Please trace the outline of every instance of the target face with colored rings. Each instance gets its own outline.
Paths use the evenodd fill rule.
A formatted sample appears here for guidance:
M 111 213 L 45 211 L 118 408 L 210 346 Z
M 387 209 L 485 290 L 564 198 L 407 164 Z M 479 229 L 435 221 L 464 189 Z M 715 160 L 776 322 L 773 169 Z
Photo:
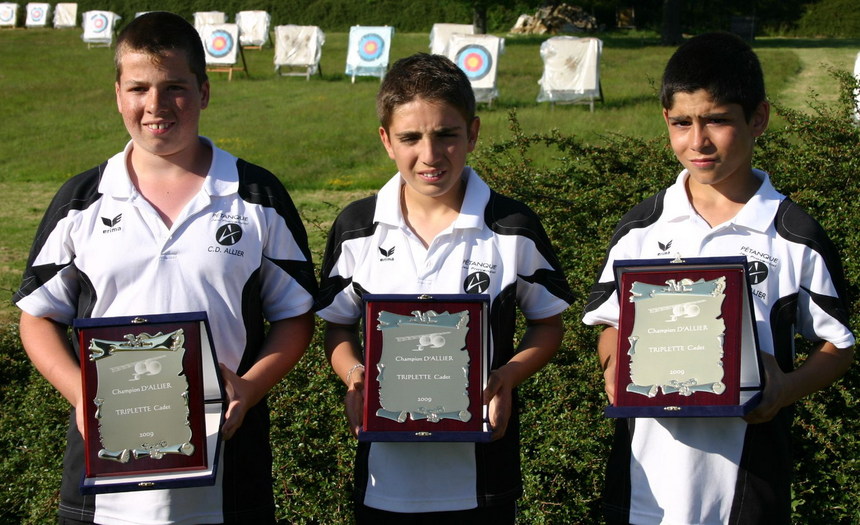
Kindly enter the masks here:
M 489 74 L 492 69 L 493 61 L 492 56 L 488 50 L 482 46 L 474 44 L 470 44 L 462 48 L 457 54 L 456 59 L 456 63 L 469 79 L 473 81 L 482 79 Z
M 368 33 L 359 39 L 358 49 L 359 57 L 365 61 L 373 61 L 378 59 L 382 56 L 385 46 L 385 40 L 377 34 L 373 33 Z
M 8 22 L 12 21 L 15 15 L 15 11 L 10 6 L 6 6 L 0 5 L 0 22 Z
M 218 58 L 222 58 L 232 51 L 234 44 L 232 35 L 228 32 L 223 30 L 216 30 L 211 33 L 207 43 L 207 52 L 214 57 Z
M 31 20 L 36 22 L 41 21 L 41 20 L 44 16 L 44 9 L 40 7 L 35 7 L 31 9 L 30 14 Z
M 95 14 L 90 20 L 91 27 L 93 28 L 93 32 L 99 33 L 104 31 L 108 26 L 108 22 L 107 17 L 103 14 Z

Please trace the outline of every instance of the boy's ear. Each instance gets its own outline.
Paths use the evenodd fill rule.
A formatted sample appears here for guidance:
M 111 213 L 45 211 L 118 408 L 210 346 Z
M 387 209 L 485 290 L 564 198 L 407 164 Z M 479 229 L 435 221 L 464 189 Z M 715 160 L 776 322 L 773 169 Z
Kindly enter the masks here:
M 480 118 L 477 116 L 475 116 L 470 124 L 469 123 L 468 130 L 469 135 L 468 140 L 468 152 L 472 152 L 476 145 L 480 128 Z
M 768 126 L 769 120 L 770 106 L 768 101 L 762 101 L 755 110 L 750 121 L 750 126 L 754 137 L 757 137 L 763 134 L 766 130 Z
M 394 152 L 392 146 L 387 130 L 383 126 L 379 126 L 379 133 L 381 141 L 391 159 L 395 160 Z

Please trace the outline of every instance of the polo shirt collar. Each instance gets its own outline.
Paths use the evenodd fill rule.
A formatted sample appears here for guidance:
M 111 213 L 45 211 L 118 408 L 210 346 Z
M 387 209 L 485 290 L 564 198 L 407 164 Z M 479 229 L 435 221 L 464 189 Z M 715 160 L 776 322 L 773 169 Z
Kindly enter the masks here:
M 757 191 L 744 206 L 734 218 L 726 223 L 757 231 L 765 231 L 773 224 L 780 202 L 785 198 L 773 186 L 767 173 L 753 168 L 753 174 L 763 181 Z M 667 189 L 666 197 L 664 201 L 664 217 L 669 221 L 680 221 L 696 215 L 696 213 L 687 196 L 686 187 L 686 181 L 690 173 L 685 169 L 678 176 L 675 183 Z
M 466 167 L 462 175 L 463 179 L 466 184 L 466 191 L 460 213 L 453 224 L 453 229 L 482 228 L 484 211 L 489 200 L 490 190 L 487 185 L 470 167 Z M 401 186 L 406 183 L 398 171 L 377 193 L 377 203 L 374 215 L 374 222 L 398 227 L 405 226 L 400 205 L 400 196 Z
M 238 171 L 236 165 L 236 157 L 229 153 L 216 147 L 211 140 L 205 137 L 199 138 L 209 145 L 213 153 L 212 162 L 201 190 L 212 196 L 224 196 L 237 193 L 239 188 Z M 129 199 L 137 192 L 132 183 L 128 174 L 126 160 L 131 150 L 133 142 L 129 140 L 122 152 L 118 153 L 109 159 L 101 180 L 99 184 L 99 193 L 117 198 Z

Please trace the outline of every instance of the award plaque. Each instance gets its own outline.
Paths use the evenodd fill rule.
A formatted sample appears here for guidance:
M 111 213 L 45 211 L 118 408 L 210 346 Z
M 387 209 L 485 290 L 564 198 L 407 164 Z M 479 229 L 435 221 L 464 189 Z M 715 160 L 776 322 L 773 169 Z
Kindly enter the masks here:
M 85 433 L 85 477 L 80 488 L 83 494 L 206 485 L 214 483 L 217 464 L 220 428 L 223 421 L 225 398 L 205 312 L 133 317 L 77 319 L 74 323 L 79 345 L 84 401 Z
M 615 404 L 604 411 L 608 417 L 683 417 L 744 416 L 758 403 L 762 388 L 762 374 L 745 256 L 679 260 L 638 260 L 616 261 L 615 270 L 620 310 L 616 367 Z
M 360 441 L 489 441 L 491 435 L 482 398 L 488 375 L 488 298 L 484 295 L 369 295 L 364 295 L 365 360 L 364 425 L 358 436 Z

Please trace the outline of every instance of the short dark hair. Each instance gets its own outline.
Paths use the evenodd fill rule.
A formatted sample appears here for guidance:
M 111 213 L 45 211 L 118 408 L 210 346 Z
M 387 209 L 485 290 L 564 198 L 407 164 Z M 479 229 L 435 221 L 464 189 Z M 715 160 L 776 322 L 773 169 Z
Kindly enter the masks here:
M 382 126 L 387 130 L 390 124 L 393 112 L 398 107 L 419 98 L 430 101 L 437 101 L 449 104 L 460 112 L 468 124 L 475 119 L 476 103 L 470 81 L 463 71 L 449 59 L 441 55 L 433 55 L 425 53 L 418 53 L 397 61 L 385 76 L 377 96 L 377 114 Z
M 695 37 L 680 46 L 668 61 L 663 75 L 661 91 L 661 103 L 665 109 L 672 109 L 675 92 L 690 93 L 703 89 L 708 92 L 714 101 L 721 104 L 734 103 L 741 105 L 748 122 L 756 109 L 766 98 L 762 69 L 757 56 L 748 44 L 738 36 L 728 33 L 720 32 L 703 34 Z
M 114 60 L 118 82 L 121 74 L 121 59 L 123 54 L 130 51 L 143 53 L 158 58 L 164 56 L 165 52 L 173 50 L 179 50 L 185 52 L 191 72 L 196 76 L 199 87 L 207 81 L 205 53 L 200 35 L 194 27 L 183 18 L 173 13 L 161 11 L 156 11 L 143 14 L 130 22 L 121 32 L 118 37 Z

